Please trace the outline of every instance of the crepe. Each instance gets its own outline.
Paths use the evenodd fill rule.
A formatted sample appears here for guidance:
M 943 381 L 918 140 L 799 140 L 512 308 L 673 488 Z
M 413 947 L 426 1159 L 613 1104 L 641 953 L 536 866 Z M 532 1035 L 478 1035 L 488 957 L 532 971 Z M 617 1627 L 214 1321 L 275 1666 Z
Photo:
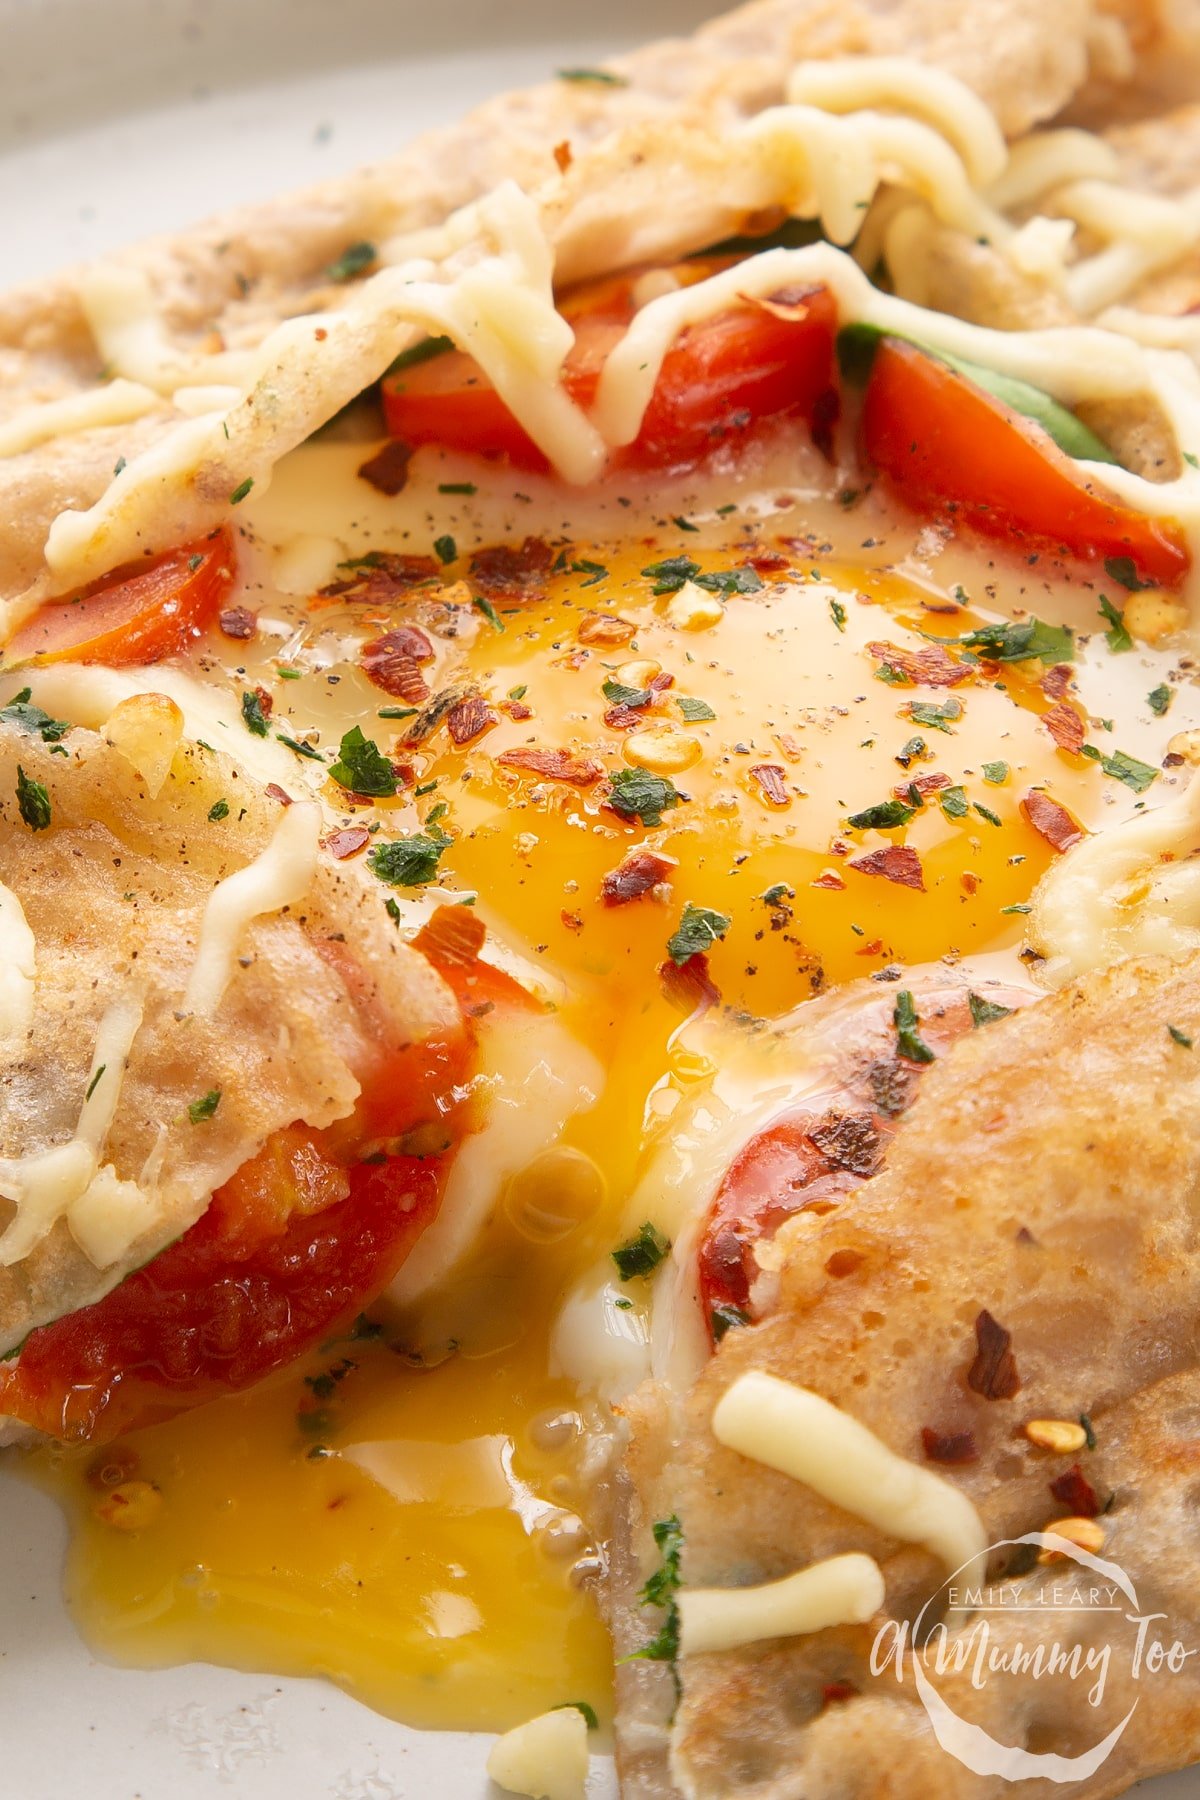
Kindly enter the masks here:
M 1122 964 L 964 1039 L 929 1074 L 878 1175 L 825 1217 L 799 1216 L 774 1242 L 779 1284 L 762 1323 L 729 1331 L 692 1391 L 676 1395 L 650 1385 L 628 1403 L 631 1525 L 618 1561 L 617 1652 L 635 1652 L 656 1629 L 656 1615 L 635 1597 L 658 1561 L 649 1524 L 675 1514 L 683 1527 L 682 1583 L 723 1587 L 769 1580 L 836 1553 L 866 1549 L 885 1571 L 887 1617 L 911 1618 L 942 1577 L 929 1553 L 896 1543 L 793 1481 L 716 1443 L 710 1425 L 715 1401 L 746 1370 L 766 1371 L 814 1390 L 867 1426 L 901 1457 L 922 1461 L 921 1430 L 973 1434 L 978 1458 L 938 1471 L 971 1497 L 992 1543 L 1040 1530 L 1066 1510 L 1046 1489 L 1073 1459 L 1047 1456 L 1021 1435 L 1025 1420 L 1090 1418 L 1098 1448 L 1084 1459 L 1087 1480 L 1101 1497 L 1112 1494 L 1104 1550 L 1133 1580 L 1142 1610 L 1165 1613 L 1171 1634 L 1191 1645 L 1200 1631 L 1189 1525 L 1195 1480 L 1197 1245 L 1200 1067 L 1189 1043 L 1200 1040 L 1200 958 Z M 619 1667 L 623 1795 L 711 1797 L 994 1795 L 1008 1784 L 975 1776 L 940 1749 L 912 1687 L 868 1670 L 873 1623 L 681 1660 L 678 1710 L 669 1669 L 636 1661 Z M 1134 1686 L 1114 1661 L 1111 1721 L 1142 1700 L 1110 1757 L 1078 1793 L 1116 1794 L 1137 1778 L 1191 1761 L 1200 1751 L 1200 1680 L 1194 1667 Z M 938 1684 L 956 1711 L 1007 1744 L 1079 1751 L 1103 1735 L 1080 1692 L 1070 1704 L 1054 1683 L 995 1683 L 973 1692 L 969 1671 Z M 988 1399 L 966 1384 L 977 1345 L 971 1326 L 984 1308 L 1009 1331 L 1021 1386 L 1013 1397 Z M 1006 1644 L 1036 1642 L 1064 1624 L 1026 1612 L 990 1622 Z M 1103 1643 L 1106 1618 L 1079 1621 L 1080 1642 Z M 830 1684 L 847 1684 L 834 1703 L 821 1703 Z M 1044 1570 L 1025 1576 L 1031 1595 Z
M 8 296 L 0 308 L 0 360 L 9 446 L 31 443 L 0 461 L 0 507 L 6 520 L 0 594 L 47 594 L 198 534 L 228 515 L 230 498 L 248 480 L 263 485 L 275 461 L 376 379 L 412 336 L 387 277 L 331 283 L 329 272 L 349 246 L 367 244 L 390 267 L 414 255 L 449 270 L 496 251 L 495 221 L 462 212 L 449 237 L 435 228 L 506 178 L 522 184 L 555 253 L 555 281 L 570 282 L 636 261 L 671 258 L 742 227 L 761 204 L 761 178 L 740 182 L 716 134 L 779 101 L 796 59 L 854 53 L 917 55 L 956 74 L 981 94 L 1010 138 L 1056 113 L 1085 86 L 1091 58 L 1128 84 L 1138 74 L 1120 25 L 1078 0 L 1048 10 L 1031 0 L 993 0 L 963 12 L 942 0 L 832 7 L 821 0 L 757 0 L 683 41 L 649 47 L 611 65 L 610 80 L 559 82 L 492 101 L 459 125 L 429 135 L 387 163 L 287 200 L 232 213 L 181 237 L 156 241 L 94 267 Z M 105 493 L 120 458 L 129 466 L 111 518 L 45 564 L 42 552 L 50 524 L 63 510 L 88 508 Z M 44 437 L 52 417 L 31 408 L 80 400 L 124 419 Z M 138 456 L 170 441 L 170 463 L 142 472 Z M 120 394 L 96 388 L 117 364 Z M 184 417 L 208 405 L 208 425 Z

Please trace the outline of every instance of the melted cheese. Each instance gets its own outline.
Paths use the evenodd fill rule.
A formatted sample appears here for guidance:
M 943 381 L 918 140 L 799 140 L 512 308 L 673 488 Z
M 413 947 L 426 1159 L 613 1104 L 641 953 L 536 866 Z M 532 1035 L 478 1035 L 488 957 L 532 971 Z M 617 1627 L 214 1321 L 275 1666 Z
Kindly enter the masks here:
M 83 431 L 122 424 L 143 416 L 161 405 L 159 397 L 149 386 L 119 378 L 98 387 L 25 408 L 0 423 L 0 457 L 13 457 L 54 439 Z
M 244 352 L 184 355 L 168 339 L 149 278 L 142 270 L 121 264 L 100 262 L 84 270 L 77 279 L 78 297 L 101 359 L 108 368 L 166 396 L 195 380 L 206 383 L 240 381 L 247 372 L 250 357 Z
M 1170 800 L 1083 840 L 1049 867 L 1034 895 L 1028 931 L 1031 944 L 1046 960 L 1037 969 L 1038 979 L 1055 988 L 1088 971 L 1130 957 L 1148 955 L 1179 956 L 1200 947 L 1200 780 L 1194 776 L 1188 788 Z
M 100 1157 L 117 1109 L 129 1052 L 142 1018 L 144 1001 L 140 995 L 130 991 L 111 1003 L 101 1020 L 75 1134 L 68 1142 L 14 1159 L 0 1160 L 0 1194 L 15 1203 L 17 1211 L 0 1238 L 0 1263 L 8 1267 L 24 1258 L 61 1217 L 72 1223 L 72 1209 L 83 1202 L 85 1218 L 92 1216 L 86 1200 L 91 1186 L 100 1173 Z M 109 1169 L 101 1185 L 108 1186 Z
M 972 182 L 980 188 L 995 180 L 1006 167 L 1007 153 L 1004 138 L 987 106 L 965 85 L 944 71 L 907 57 L 859 57 L 802 62 L 788 79 L 788 100 L 838 114 L 886 107 L 902 113 L 917 114 L 954 147 Z
M 883 1605 L 885 1594 L 883 1575 L 873 1559 L 860 1553 L 849 1553 L 826 1559 L 783 1579 L 753 1587 L 722 1589 L 683 1589 L 678 1596 L 681 1654 L 688 1656 L 727 1650 L 770 1639 L 805 1635 L 840 1625 L 866 1623 Z
M 964 1580 L 977 1579 L 988 1541 L 979 1515 L 965 1494 L 938 1475 L 896 1455 L 863 1425 L 813 1392 L 757 1371 L 738 1378 L 717 1403 L 711 1429 L 720 1443 L 802 1482 L 824 1498 L 893 1538 L 923 1545 L 951 1571 L 964 1570 Z
M 307 894 L 315 877 L 321 824 L 321 810 L 311 802 L 298 802 L 284 809 L 269 843 L 256 859 L 218 884 L 206 904 L 196 955 L 184 997 L 185 1008 L 206 1017 L 216 1012 L 232 974 L 235 960 L 244 930 L 254 918 L 298 904 Z
M 36 967 L 36 944 L 19 899 L 8 887 L 0 883 L 0 1040 L 11 1055 L 17 1044 L 28 1036 L 34 1016 Z
M 486 1768 L 489 1778 L 505 1791 L 539 1800 L 583 1800 L 588 1770 L 587 1723 L 577 1707 L 566 1704 L 518 1726 L 498 1739 L 488 1756 Z

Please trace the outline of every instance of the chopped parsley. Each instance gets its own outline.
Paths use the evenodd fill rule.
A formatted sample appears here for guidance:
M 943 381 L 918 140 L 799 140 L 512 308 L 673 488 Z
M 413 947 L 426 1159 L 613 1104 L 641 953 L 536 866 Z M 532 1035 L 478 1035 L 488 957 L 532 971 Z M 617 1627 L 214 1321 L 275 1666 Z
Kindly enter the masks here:
M 449 495 L 473 496 L 478 492 L 476 484 L 468 482 L 456 482 L 439 484 L 438 489 L 439 494 Z
M 1135 592 L 1151 588 L 1157 585 L 1152 581 L 1143 580 L 1139 575 L 1132 558 L 1127 556 L 1107 557 L 1104 561 L 1104 568 L 1110 578 L 1128 591 Z
M 961 718 L 963 709 L 961 701 L 951 695 L 942 703 L 914 701 L 908 704 L 908 714 L 915 723 L 949 733 L 953 722 Z
M 441 564 L 446 565 L 456 560 L 458 552 L 456 542 L 453 536 L 446 534 L 435 539 L 433 546 L 434 552 Z
M 389 896 L 385 902 L 385 911 L 397 928 L 401 922 L 401 913 L 399 905 L 395 898 Z
M 973 803 L 975 812 L 986 821 L 996 827 L 1000 827 L 1002 822 L 998 815 L 978 801 Z
M 610 777 L 609 804 L 625 818 L 638 818 L 644 827 L 653 827 L 662 824 L 662 814 L 678 805 L 681 797 L 670 778 L 653 774 L 640 768 L 615 770 Z
M 1069 627 L 1052 626 L 1032 617 L 1023 621 L 986 624 L 952 641 L 988 660 L 1002 663 L 1039 659 L 1044 663 L 1074 662 L 1075 652 L 1074 636 Z
M 386 375 L 392 376 L 406 369 L 426 362 L 454 350 L 452 337 L 439 335 L 423 338 L 399 353 L 389 366 Z M 462 484 L 461 488 L 449 488 L 439 491 L 463 491 L 469 486 L 472 494 L 475 490 L 473 484 Z
M 230 810 L 228 801 L 222 797 L 215 802 L 210 808 L 207 815 L 209 822 L 219 822 L 229 816 Z
M 788 899 L 792 897 L 793 891 L 786 882 L 779 882 L 772 885 L 759 896 L 763 903 L 770 907 L 779 907 Z
M 717 715 L 711 706 L 704 700 L 687 696 L 676 696 L 676 703 L 684 719 L 690 722 L 705 722 L 715 720 Z
M 1193 468 L 1200 468 L 1200 458 L 1194 453 L 1187 451 L 1183 451 L 1182 454 L 1184 460 Z
M 927 1064 L 935 1060 L 935 1054 L 919 1035 L 919 1018 L 911 990 L 902 990 L 897 993 L 893 1014 L 893 1021 L 896 1028 L 899 1053 L 913 1062 Z
M 847 614 L 844 604 L 832 597 L 829 603 L 831 616 L 836 628 L 840 633 L 845 631 Z
M 583 67 L 559 69 L 556 73 L 558 79 L 567 83 L 616 87 L 628 87 L 628 78 L 612 71 Z
M 1176 1044 L 1190 1050 L 1193 1046 L 1193 1038 L 1172 1023 L 1167 1028 L 1170 1036 Z
M 721 1302 L 710 1309 L 710 1327 L 714 1343 L 719 1343 L 730 1329 L 750 1323 L 750 1316 L 742 1309 L 726 1302 Z
M 616 1249 L 611 1254 L 621 1280 L 625 1282 L 650 1275 L 665 1258 L 671 1247 L 670 1241 L 651 1222 L 646 1221 L 634 1236 Z
M 101 1064 L 95 1071 L 85 1092 L 85 1102 L 90 1100 L 106 1071 L 106 1064 Z
M 646 706 L 652 697 L 648 688 L 637 688 L 626 685 L 609 676 L 604 682 L 602 688 L 605 697 L 614 705 L 635 709 Z
M 386 797 L 394 795 L 397 790 L 397 779 L 389 761 L 382 753 L 374 740 L 365 737 L 360 727 L 354 726 L 341 740 L 338 759 L 330 769 L 331 778 L 346 790 L 372 797 Z
M 1106 642 L 1111 652 L 1119 654 L 1133 649 L 1133 641 L 1127 628 L 1123 611 L 1119 610 L 1107 596 L 1101 594 L 1099 605 L 1101 614 L 1111 628 L 1105 634 Z
M 905 769 L 910 767 L 911 763 L 924 755 L 927 748 L 925 740 L 919 736 L 914 736 L 906 741 L 894 759 Z
M 242 693 L 241 710 L 245 725 L 253 734 L 265 738 L 269 735 L 267 715 L 264 709 L 261 696 L 255 691 L 249 690 Z
M 1086 1446 L 1089 1451 L 1094 1451 L 1097 1447 L 1097 1438 L 1090 1417 L 1082 1412 L 1079 1416 L 1079 1422 L 1084 1430 Z
M 209 1120 L 214 1116 L 222 1097 L 222 1089 L 212 1089 L 200 1098 L 190 1103 L 187 1110 L 190 1121 L 194 1125 Z
M 1161 683 L 1147 695 L 1147 703 L 1156 717 L 1163 717 L 1169 709 L 1173 698 L 1173 693 L 1171 689 L 1166 683 Z
M 27 687 L 16 694 L 12 700 L 0 710 L 0 718 L 7 722 L 32 735 L 39 735 L 45 743 L 57 743 L 71 727 L 69 722 L 54 719 L 39 707 L 31 703 L 31 689 Z
M 51 822 L 51 805 L 47 789 L 44 784 L 26 776 L 22 767 L 18 764 L 16 790 L 19 813 L 24 823 L 34 832 L 48 828 Z
M 585 575 L 589 578 L 582 583 L 583 588 L 591 587 L 607 578 L 609 572 L 606 566 L 593 560 L 581 559 L 572 561 L 569 565 L 571 572 Z
M 706 952 L 715 942 L 724 937 L 732 922 L 731 917 L 708 907 L 698 907 L 687 901 L 678 927 L 668 942 L 667 949 L 672 962 L 677 966 L 685 964 L 691 956 Z
M 1135 793 L 1140 795 L 1148 789 L 1157 777 L 1159 770 L 1118 749 L 1110 756 L 1100 758 L 1101 767 L 1107 775 L 1122 782 Z
M 969 809 L 964 788 L 960 785 L 954 785 L 939 791 L 938 799 L 944 815 L 949 819 L 959 819 L 967 816 Z
M 483 595 L 472 594 L 472 604 L 498 633 L 503 633 L 506 629 L 491 601 Z
M 528 690 L 527 684 L 522 683 L 508 690 L 508 698 L 513 701 L 518 702 L 523 700 Z
M 875 678 L 888 685 L 899 686 L 906 686 L 911 685 L 908 677 L 902 669 L 889 663 L 883 661 L 875 671 Z
M 581 1713 L 589 1730 L 594 1731 L 599 1729 L 599 1723 L 596 1712 L 588 1702 L 581 1700 L 574 1700 L 555 1704 L 550 1710 L 576 1710 Z
M 705 591 L 726 598 L 736 593 L 748 594 L 760 591 L 764 583 L 751 567 L 701 574 L 699 565 L 692 558 L 680 554 L 646 566 L 640 573 L 654 582 L 652 593 L 656 596 L 676 593 L 689 581 Z
M 420 709 L 414 706 L 390 706 L 379 708 L 377 714 L 379 718 L 387 720 L 397 720 L 415 716 Z
M 237 505 L 248 496 L 254 485 L 254 477 L 246 477 L 231 493 L 229 499 L 229 505 Z
M 328 266 L 326 273 L 329 279 L 337 284 L 349 281 L 369 268 L 377 259 L 377 248 L 371 241 L 363 240 L 348 246 L 336 260 Z
M 1013 903 L 1000 909 L 1001 915 L 1016 914 L 1027 914 L 1031 912 L 1032 908 L 1031 903 Z
M 1002 760 L 984 762 L 981 767 L 984 780 L 988 783 L 994 785 L 1002 785 L 1006 780 L 1009 773 L 1009 765 Z
M 968 1003 L 973 1027 L 977 1028 L 1010 1015 L 1013 1010 L 990 1000 L 972 991 L 968 993 Z
M 374 846 L 367 854 L 367 863 L 379 879 L 392 886 L 405 887 L 418 886 L 430 881 L 435 877 L 440 857 L 453 840 L 435 826 L 429 830 Z
M 682 515 L 675 515 L 671 521 L 679 530 L 693 533 L 699 531 L 699 527 L 694 523 Z
M 908 806 L 894 798 L 874 805 L 848 816 L 847 824 L 854 829 L 890 830 L 903 826 L 913 817 L 916 809 Z
M 276 739 L 298 757 L 321 762 L 325 761 L 319 750 L 283 732 L 276 732 Z
M 640 1659 L 674 1662 L 678 1656 L 680 1625 L 676 1596 L 682 1583 L 680 1563 L 683 1544 L 683 1533 L 678 1515 L 654 1522 L 652 1529 L 655 1543 L 661 1558 L 660 1566 L 650 1577 L 641 1590 L 639 1597 L 643 1603 L 665 1610 L 664 1622 L 653 1639 L 632 1655 Z

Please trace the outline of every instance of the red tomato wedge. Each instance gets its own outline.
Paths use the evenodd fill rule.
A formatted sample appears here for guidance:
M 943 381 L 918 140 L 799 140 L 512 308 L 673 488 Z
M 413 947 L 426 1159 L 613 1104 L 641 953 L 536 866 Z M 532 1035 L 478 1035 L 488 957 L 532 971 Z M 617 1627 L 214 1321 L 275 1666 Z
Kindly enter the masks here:
M 1190 567 L 1190 555 L 1177 522 L 1150 518 L 1129 508 L 1082 472 L 1039 425 L 1017 413 L 921 348 L 898 339 L 883 339 L 875 353 L 861 417 L 864 454 L 903 500 L 919 512 L 956 517 L 987 536 L 1039 551 L 1061 551 L 1086 562 L 1128 557 L 1142 582 L 1169 588 L 1178 586 Z
M 865 1000 L 846 1014 L 845 1025 L 814 1075 L 814 1096 L 752 1138 L 733 1160 L 713 1200 L 699 1243 L 698 1260 L 701 1298 L 712 1341 L 718 1341 L 728 1326 L 753 1318 L 752 1285 L 759 1271 L 754 1252 L 757 1243 L 771 1239 L 787 1219 L 802 1210 L 829 1212 L 878 1168 L 905 1111 L 913 1100 L 924 1065 L 898 1055 L 893 1012 L 896 998 L 891 994 Z M 968 994 L 957 988 L 916 994 L 920 1038 L 938 1058 L 975 1025 Z M 1022 990 L 989 988 L 984 999 L 1012 1011 L 1031 997 Z
M 206 1213 L 182 1237 L 98 1302 L 29 1334 L 13 1367 L 0 1367 L 0 1410 L 63 1440 L 101 1442 L 247 1385 L 290 1362 L 342 1326 L 383 1289 L 437 1211 L 445 1168 L 441 1158 L 394 1157 L 350 1168 L 348 1196 L 328 1202 L 342 1187 L 338 1169 L 324 1157 L 313 1134 L 289 1127 L 214 1197 Z
M 118 666 L 150 664 L 182 649 L 210 624 L 234 581 L 235 559 L 231 540 L 224 531 L 166 554 L 144 567 L 131 566 L 114 572 L 69 598 L 47 602 L 21 626 L 5 648 L 7 664 L 48 663 L 62 660 Z
M 836 305 L 827 290 L 817 287 L 788 292 L 765 304 L 747 301 L 686 329 L 667 354 L 638 438 L 613 457 L 617 467 L 664 470 L 690 467 L 723 442 L 772 417 L 795 413 L 827 432 L 836 416 Z M 509 461 L 522 469 L 546 471 L 548 461 L 513 417 L 478 365 L 462 351 L 449 351 L 387 377 L 382 386 L 388 432 L 414 446 L 428 444 Z M 565 390 L 585 410 L 593 402 L 603 366 L 634 314 L 633 281 L 628 278 L 590 286 L 565 299 L 561 309 L 574 325 L 576 340 L 562 372 Z M 672 271 L 681 281 L 695 282 L 719 264 L 682 264 Z

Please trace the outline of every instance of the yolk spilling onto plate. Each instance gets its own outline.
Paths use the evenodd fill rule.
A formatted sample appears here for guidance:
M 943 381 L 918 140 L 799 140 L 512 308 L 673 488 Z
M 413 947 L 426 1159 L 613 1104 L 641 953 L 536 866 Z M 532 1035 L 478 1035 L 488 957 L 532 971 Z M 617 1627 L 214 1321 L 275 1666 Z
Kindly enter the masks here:
M 507 1727 L 550 1705 L 581 1698 L 603 1711 L 610 1681 L 608 1641 L 589 1590 L 600 1565 L 582 1466 L 591 1403 L 551 1368 L 552 1325 L 575 1282 L 607 1262 L 644 1160 L 643 1122 L 651 1092 L 704 1079 L 674 1038 L 685 1014 L 664 994 L 657 970 L 686 901 L 731 918 L 709 961 L 725 1006 L 747 1020 L 780 1015 L 824 988 L 892 969 L 1019 944 L 1021 907 L 1053 852 L 1020 813 L 1020 796 L 1036 781 L 1088 823 L 1099 817 L 1096 765 L 1056 749 L 1043 725 L 1042 662 L 984 667 L 953 687 L 906 686 L 867 645 L 885 641 L 912 653 L 978 624 L 979 613 L 926 611 L 920 589 L 898 577 L 795 548 L 755 593 L 730 595 L 708 625 L 684 622 L 641 570 L 679 548 L 678 532 L 623 548 L 573 545 L 536 597 L 494 600 L 494 625 L 462 590 L 379 605 L 334 595 L 311 607 L 269 591 L 234 687 L 260 681 L 274 697 L 276 720 L 330 748 L 355 723 L 413 771 L 406 795 L 353 817 L 383 820 L 381 840 L 435 818 L 452 839 L 438 873 L 448 890 L 476 891 L 492 940 L 522 955 L 557 996 L 556 1025 L 606 1072 L 603 1092 L 569 1121 L 561 1144 L 491 1195 L 487 1228 L 446 1284 L 405 1311 L 384 1306 L 304 1369 L 98 1452 L 37 1453 L 76 1519 L 68 1591 L 88 1640 L 126 1662 L 158 1663 L 196 1658 L 284 1673 L 323 1673 L 383 1712 L 420 1725 Z M 365 679 L 356 649 L 403 619 L 424 620 L 439 659 L 429 684 L 471 678 L 488 701 L 494 722 L 458 748 L 444 731 L 406 748 L 407 721 L 379 717 L 395 701 Z M 529 746 L 577 750 L 612 770 L 665 760 L 682 799 L 648 830 L 602 805 L 603 782 L 583 788 L 503 768 L 500 753 Z M 601 881 L 629 851 L 648 842 L 674 862 L 668 886 L 619 907 L 601 903 Z M 935 771 L 962 797 L 943 805 L 932 791 L 906 824 L 882 831 L 845 822 Z M 669 674 L 633 731 L 606 725 L 605 680 L 635 691 Z M 850 867 L 856 858 L 903 843 L 918 852 L 921 887 Z M 740 565 L 747 547 L 732 529 L 689 553 L 708 571 Z M 595 643 L 594 614 L 615 621 L 609 645 Z M 465 557 L 446 567 L 446 583 L 468 576 Z

